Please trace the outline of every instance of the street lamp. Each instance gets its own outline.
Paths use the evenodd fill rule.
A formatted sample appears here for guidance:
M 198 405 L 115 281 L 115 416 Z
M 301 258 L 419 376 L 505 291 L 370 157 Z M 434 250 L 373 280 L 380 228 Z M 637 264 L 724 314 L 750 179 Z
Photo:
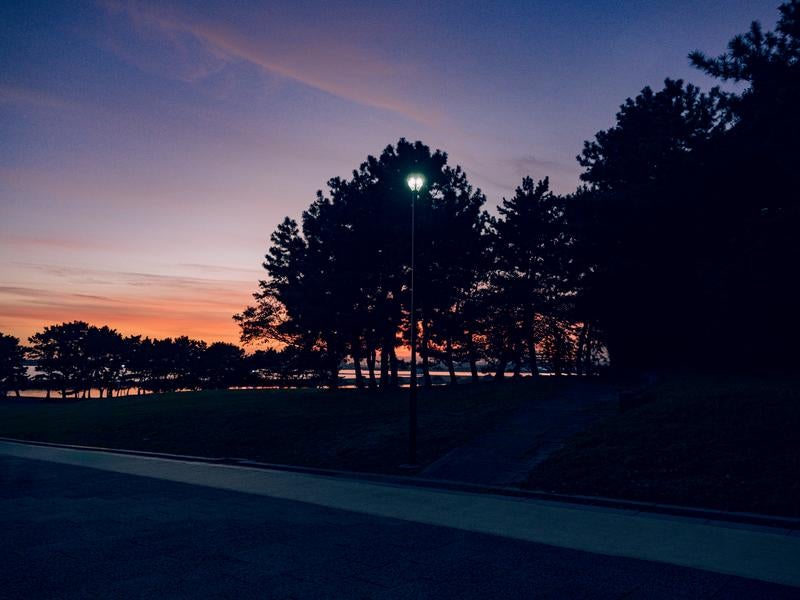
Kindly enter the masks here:
M 415 206 L 419 197 L 419 192 L 424 183 L 423 177 L 417 174 L 411 174 L 407 180 L 408 185 L 412 192 L 411 213 L 411 254 L 410 287 L 410 348 L 411 352 L 410 365 L 409 410 L 409 466 L 417 466 L 417 388 L 416 365 L 416 317 L 414 303 L 415 229 Z

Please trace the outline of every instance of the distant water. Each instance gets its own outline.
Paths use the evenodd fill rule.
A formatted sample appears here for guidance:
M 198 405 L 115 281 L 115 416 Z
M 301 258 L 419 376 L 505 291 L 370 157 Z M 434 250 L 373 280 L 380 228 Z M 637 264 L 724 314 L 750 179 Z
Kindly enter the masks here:
M 341 369 L 340 374 L 340 388 L 355 388 L 355 369 Z M 448 371 L 438 370 L 432 370 L 430 373 L 433 385 L 446 385 L 450 383 L 450 376 Z M 21 391 L 22 396 L 37 398 L 46 398 L 46 391 L 39 389 L 30 389 Z M 398 370 L 399 387 L 408 387 L 410 380 L 410 370 Z M 471 380 L 471 372 L 467 370 L 456 370 L 456 377 L 459 382 L 466 382 Z M 277 386 L 234 386 L 230 389 L 272 389 Z M 27 366 L 28 376 L 32 377 L 38 373 L 34 366 Z M 90 391 L 92 398 L 100 398 L 100 390 L 93 387 Z M 52 399 L 60 399 L 60 391 L 54 390 L 50 393 Z M 418 385 L 423 382 L 421 369 L 417 373 Z M 482 380 L 491 374 L 479 372 L 479 376 Z M 368 378 L 368 371 L 364 368 L 362 372 L 366 382 Z M 506 377 L 513 377 L 513 371 L 506 371 Z M 523 372 L 521 377 L 529 377 L 531 373 Z M 379 380 L 380 376 L 378 371 L 375 378 Z M 68 398 L 73 399 L 75 395 L 68 395 Z M 135 395 L 133 388 L 129 395 Z M 550 375 L 550 373 L 539 373 L 543 375 Z M 82 396 L 82 391 L 78 396 Z
M 450 375 L 448 371 L 440 370 L 432 370 L 430 373 L 433 385 L 442 385 L 450 383 Z M 345 386 L 355 385 L 355 370 L 351 369 L 344 369 L 339 372 Z M 409 370 L 398 370 L 398 379 L 401 387 L 408 387 L 411 378 Z M 470 381 L 472 377 L 471 371 L 466 370 L 455 370 L 457 381 L 462 382 Z M 417 369 L 417 373 L 418 383 L 422 383 L 423 377 L 421 370 Z M 479 378 L 483 379 L 494 374 L 478 372 Z M 505 377 L 513 377 L 513 371 L 505 371 Z M 368 380 L 368 373 L 366 369 L 361 371 L 365 379 Z M 530 376 L 530 372 L 524 372 L 520 375 L 526 378 Z M 376 380 L 380 378 L 379 371 L 376 371 Z M 539 373 L 543 375 L 549 375 L 549 373 Z

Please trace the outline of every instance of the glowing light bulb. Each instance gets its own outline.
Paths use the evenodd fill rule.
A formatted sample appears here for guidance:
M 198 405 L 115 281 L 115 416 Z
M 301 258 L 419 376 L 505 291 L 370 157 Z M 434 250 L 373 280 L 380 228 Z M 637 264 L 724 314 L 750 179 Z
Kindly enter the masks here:
M 408 177 L 407 182 L 410 188 L 415 192 L 420 190 L 424 182 L 424 180 L 421 176 L 417 175 L 412 175 Z

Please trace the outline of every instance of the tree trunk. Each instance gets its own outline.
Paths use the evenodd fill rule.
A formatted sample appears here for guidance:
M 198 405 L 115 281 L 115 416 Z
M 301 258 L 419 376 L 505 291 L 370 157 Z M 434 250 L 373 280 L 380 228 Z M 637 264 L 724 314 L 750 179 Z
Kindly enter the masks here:
M 457 378 L 454 365 L 452 349 L 452 342 L 449 336 L 446 340 L 446 359 L 450 377 L 451 385 L 457 385 Z
M 576 360 L 575 364 L 576 374 L 581 375 L 589 375 L 589 367 L 588 363 L 589 359 L 588 342 L 590 326 L 588 321 L 583 324 L 580 332 L 578 342 L 578 346 L 576 354 Z
M 420 353 L 422 360 L 423 379 L 425 387 L 429 388 L 432 387 L 432 381 L 430 373 L 429 356 L 429 327 L 428 323 L 424 318 L 421 320 L 422 330 L 422 344 L 420 349 Z
M 500 357 L 495 373 L 494 378 L 495 382 L 504 379 L 505 375 L 505 371 L 508 361 L 508 356 L 507 351 L 503 350 Z
M 372 390 L 376 389 L 375 367 L 376 359 L 376 353 L 374 348 L 369 348 L 366 359 L 367 363 L 369 382 L 369 389 Z
M 339 385 L 339 364 L 338 360 L 331 364 L 330 371 L 330 389 L 334 390 L 338 389 Z
M 46 390 L 46 399 L 50 399 L 51 397 L 51 391 L 49 387 Z
M 389 353 L 385 344 L 381 351 L 381 358 L 380 360 L 381 364 L 380 385 L 381 389 L 387 389 L 389 384 Z
M 467 338 L 468 353 L 468 357 L 472 378 L 473 383 L 477 383 L 479 380 L 479 376 L 477 366 L 477 360 L 475 354 L 474 344 L 471 333 L 468 333 Z
M 15 390 L 15 394 L 16 398 L 20 398 L 21 397 L 20 390 L 18 389 Z
M 352 344 L 352 356 L 354 365 L 356 385 L 357 389 L 364 389 L 364 380 L 361 367 L 361 349 L 360 340 L 355 339 Z
M 535 335 L 533 329 L 533 319 L 527 329 L 527 341 L 529 360 L 529 365 L 532 377 L 537 377 L 539 374 Z
M 391 380 L 391 385 L 394 389 L 399 386 L 398 362 L 395 349 L 392 345 L 390 348 L 390 358 Z
M 574 363 L 574 368 L 576 376 L 581 376 L 583 373 L 582 355 L 583 353 L 583 340 L 585 333 L 585 323 L 581 328 L 581 329 L 576 345 Z

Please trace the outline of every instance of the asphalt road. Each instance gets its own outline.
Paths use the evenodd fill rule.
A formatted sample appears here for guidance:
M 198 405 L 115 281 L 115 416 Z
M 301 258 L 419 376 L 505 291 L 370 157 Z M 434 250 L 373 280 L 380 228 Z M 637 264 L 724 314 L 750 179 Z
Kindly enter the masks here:
M 0 457 L 0 598 L 384 598 L 716 598 L 800 598 L 800 589 L 647 561 L 607 556 L 471 532 L 349 512 L 300 502 L 15 457 Z

